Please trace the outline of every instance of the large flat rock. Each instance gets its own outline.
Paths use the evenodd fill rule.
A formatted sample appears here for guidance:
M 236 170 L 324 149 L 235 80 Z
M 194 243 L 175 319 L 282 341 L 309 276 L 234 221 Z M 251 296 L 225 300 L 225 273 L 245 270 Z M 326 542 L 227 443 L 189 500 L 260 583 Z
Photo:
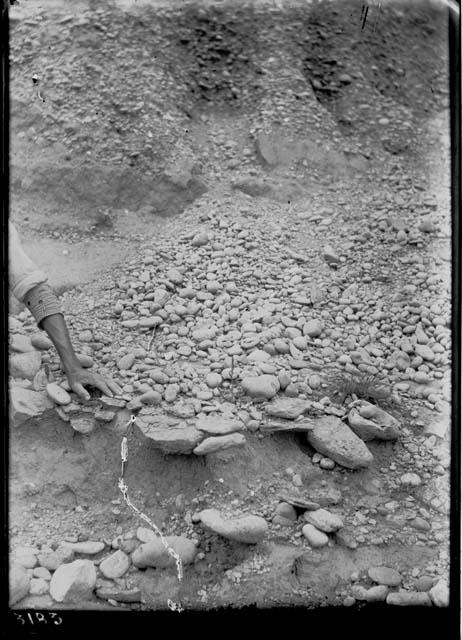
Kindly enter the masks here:
M 205 433 L 200 431 L 194 426 L 182 421 L 177 424 L 162 423 L 161 418 L 156 418 L 156 422 L 152 422 L 146 417 L 138 417 L 135 423 L 135 425 L 144 442 L 148 443 L 167 454 L 191 454 L 195 448 L 205 438 Z

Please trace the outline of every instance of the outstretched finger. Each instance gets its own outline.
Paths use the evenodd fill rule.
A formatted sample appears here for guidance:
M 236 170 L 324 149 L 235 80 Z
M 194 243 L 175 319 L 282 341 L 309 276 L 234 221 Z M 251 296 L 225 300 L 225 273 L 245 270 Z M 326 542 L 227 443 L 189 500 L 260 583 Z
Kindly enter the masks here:
M 113 393 L 112 392 L 106 383 L 102 378 L 98 376 L 93 379 L 91 384 L 103 392 L 103 394 L 109 397 L 113 397 Z
M 78 383 L 76 383 L 72 385 L 72 389 L 79 397 L 82 401 L 87 401 L 91 398 L 89 394 L 85 389 L 82 384 Z

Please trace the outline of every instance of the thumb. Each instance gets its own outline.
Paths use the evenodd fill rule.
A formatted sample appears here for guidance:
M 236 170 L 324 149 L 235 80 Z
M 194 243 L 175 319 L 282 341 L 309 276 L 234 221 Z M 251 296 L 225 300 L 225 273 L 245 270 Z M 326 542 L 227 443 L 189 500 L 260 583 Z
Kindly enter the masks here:
M 84 401 L 88 401 L 90 399 L 90 395 L 89 394 L 80 383 L 76 383 L 72 386 L 72 390 L 78 395 L 80 399 Z

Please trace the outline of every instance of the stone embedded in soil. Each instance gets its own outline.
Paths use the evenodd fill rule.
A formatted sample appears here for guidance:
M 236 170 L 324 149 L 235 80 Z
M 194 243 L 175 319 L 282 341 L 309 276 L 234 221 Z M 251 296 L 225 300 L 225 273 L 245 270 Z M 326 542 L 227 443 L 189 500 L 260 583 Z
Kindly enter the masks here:
M 38 596 L 46 594 L 49 592 L 49 583 L 43 579 L 39 578 L 32 578 L 30 581 L 30 585 L 29 592 L 31 596 Z
M 449 590 L 448 583 L 443 579 L 441 579 L 430 589 L 429 594 L 431 599 L 434 605 L 438 607 L 449 607 Z
M 139 416 L 135 425 L 144 442 L 151 444 L 156 448 L 167 454 L 191 454 L 195 448 L 204 438 L 204 433 L 200 431 L 193 426 L 183 422 L 173 425 L 163 425 L 159 420 L 159 423 L 154 423 L 148 422 L 147 416 L 143 417 Z
M 309 409 L 312 403 L 310 401 L 294 398 L 278 398 L 265 407 L 265 411 L 268 415 L 273 417 L 291 420 L 295 420 L 299 417 L 306 411 Z
M 368 573 L 370 579 L 379 584 L 388 586 L 392 587 L 396 587 L 400 585 L 402 581 L 402 578 L 398 571 L 391 568 L 381 566 L 379 567 L 373 567 L 369 568 Z
M 68 564 L 64 564 L 57 568 L 50 582 L 50 593 L 54 600 L 58 602 L 75 603 L 81 604 L 85 600 L 91 599 L 93 591 L 95 587 L 97 578 L 95 566 L 90 560 L 76 560 Z
M 41 553 L 38 555 L 38 559 L 39 565 L 51 571 L 54 571 L 62 564 L 71 562 L 74 557 L 74 552 L 72 548 L 63 546 L 59 546 L 54 552 Z
M 9 375 L 16 379 L 26 379 L 32 381 L 39 370 L 41 365 L 41 354 L 37 351 L 33 351 L 26 353 L 22 353 L 11 356 L 9 360 Z
M 43 579 L 47 581 L 51 580 L 52 575 L 51 574 L 49 570 L 44 567 L 37 567 L 33 569 L 32 573 L 33 577 L 39 578 Z
M 28 595 L 30 586 L 30 577 L 26 569 L 21 565 L 12 561 L 9 572 L 9 602 L 10 606 L 14 605 Z
M 71 398 L 69 394 L 62 387 L 56 383 L 49 383 L 46 387 L 46 391 L 48 395 L 52 401 L 59 405 L 67 405 L 71 403 Z
M 357 409 L 352 408 L 348 415 L 348 423 L 353 432 L 364 441 L 369 441 L 374 439 L 385 440 L 396 440 L 399 436 L 399 432 L 397 424 L 388 424 L 386 427 L 379 424 L 374 420 L 369 420 L 361 415 Z
M 70 419 L 70 424 L 74 430 L 85 435 L 89 434 L 95 429 L 96 425 L 95 415 L 88 413 L 83 413 L 78 416 L 72 416 Z
M 387 604 L 399 606 L 430 606 L 432 602 L 428 593 L 424 592 L 417 592 L 400 590 L 400 591 L 389 593 L 386 599 Z
M 264 374 L 263 375 L 254 377 L 250 376 L 244 378 L 241 384 L 245 393 L 252 398 L 257 399 L 271 399 L 278 393 L 280 386 L 278 378 L 272 375 Z
M 343 520 L 338 516 L 324 509 L 317 509 L 319 510 L 305 512 L 304 517 L 307 522 L 313 525 L 318 529 L 326 533 L 332 533 L 342 528 L 343 526 Z
M 251 515 L 246 515 L 228 518 L 215 509 L 207 509 L 200 512 L 199 515 L 202 525 L 207 529 L 225 538 L 238 542 L 249 544 L 256 544 L 262 541 L 266 537 L 268 530 L 268 526 L 265 520 L 259 516 Z
M 309 500 L 303 498 L 299 496 L 282 493 L 278 495 L 280 499 L 295 507 L 300 509 L 313 511 L 320 509 L 320 504 L 316 502 Z
M 223 417 L 219 415 L 210 415 L 198 418 L 195 424 L 196 429 L 207 434 L 216 435 L 225 435 L 236 432 L 239 432 L 245 429 L 245 425 L 239 420 Z
M 170 556 L 160 538 L 157 538 L 141 545 L 132 553 L 132 561 L 135 567 L 140 568 L 152 567 L 155 568 L 163 568 L 176 566 L 175 558 Z M 168 546 L 172 548 L 179 556 L 184 564 L 191 564 L 194 560 L 197 553 L 197 547 L 194 542 L 183 536 L 166 536 L 165 540 Z
M 300 420 L 278 420 L 272 419 L 266 423 L 262 423 L 258 426 L 261 432 L 268 432 L 268 433 L 281 431 L 300 432 L 300 433 L 309 431 L 313 429 L 315 423 L 312 419 Z
M 114 587 L 103 587 L 96 589 L 96 596 L 104 600 L 114 600 L 118 602 L 133 603 L 137 602 L 141 602 L 142 596 L 140 589 L 134 588 L 125 590 L 121 589 L 117 589 L 114 585 Z
M 312 547 L 317 548 L 323 547 L 327 545 L 329 540 L 328 536 L 324 533 L 311 524 L 309 523 L 303 526 L 302 531 L 303 535 Z
M 99 568 L 101 572 L 106 578 L 111 579 L 119 578 L 123 576 L 129 568 L 131 563 L 130 557 L 121 550 L 118 550 L 106 558 L 100 563 Z
M 325 261 L 329 264 L 337 264 L 340 262 L 340 258 L 336 252 L 330 245 L 326 245 L 323 250 L 323 256 Z
M 106 423 L 110 423 L 115 418 L 116 414 L 114 411 L 100 409 L 95 412 L 94 416 L 96 421 Z
M 12 426 L 19 426 L 29 419 L 41 417 L 46 410 L 52 410 L 54 406 L 48 397 L 46 393 L 23 388 L 17 385 L 13 385 L 10 389 L 10 418 Z
M 232 433 L 227 435 L 213 437 L 209 437 L 204 440 L 194 448 L 193 453 L 196 455 L 205 455 L 230 448 L 243 446 L 246 442 L 245 436 L 240 433 Z
M 276 515 L 278 515 L 293 522 L 297 521 L 297 513 L 294 507 L 290 504 L 286 502 L 282 502 L 277 505 L 275 511 Z
M 381 585 L 367 588 L 361 585 L 353 585 L 351 591 L 352 595 L 356 600 L 370 602 L 376 602 L 385 601 L 389 592 L 388 586 Z
M 70 543 L 66 542 L 62 543 L 62 547 L 67 547 L 73 550 L 75 554 L 90 555 L 95 555 L 101 552 L 105 547 L 104 542 L 98 541 L 89 541 Z
M 333 460 L 338 464 L 347 468 L 354 469 L 367 467 L 373 462 L 373 456 L 361 439 L 356 436 L 350 428 L 339 419 L 333 416 L 327 416 L 313 420 L 313 429 L 307 432 L 307 439 L 309 444 L 317 451 Z

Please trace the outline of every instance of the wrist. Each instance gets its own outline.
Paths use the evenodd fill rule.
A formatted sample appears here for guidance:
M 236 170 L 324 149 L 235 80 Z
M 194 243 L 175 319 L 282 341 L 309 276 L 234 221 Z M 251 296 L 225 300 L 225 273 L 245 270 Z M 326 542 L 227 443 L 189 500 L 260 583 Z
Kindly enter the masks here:
M 72 355 L 68 355 L 70 356 L 63 357 L 62 360 L 63 369 L 66 375 L 72 375 L 78 372 L 82 368 L 76 356 Z

